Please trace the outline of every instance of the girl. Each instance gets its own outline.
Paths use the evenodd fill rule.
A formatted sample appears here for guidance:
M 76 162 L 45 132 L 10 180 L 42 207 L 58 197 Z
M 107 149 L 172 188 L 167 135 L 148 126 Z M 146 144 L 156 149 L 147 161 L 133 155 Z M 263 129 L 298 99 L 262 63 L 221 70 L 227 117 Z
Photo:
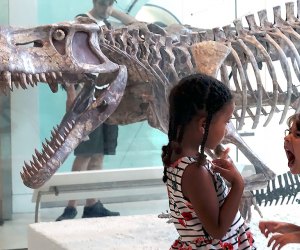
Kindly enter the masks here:
M 300 226 L 290 223 L 281 222 L 273 221 L 261 221 L 259 224 L 259 228 L 262 233 L 267 239 L 270 233 L 276 233 L 271 236 L 269 240 L 268 245 L 269 246 L 273 244 L 272 249 L 280 249 L 287 244 L 292 243 L 300 243 Z M 292 174 L 300 174 L 300 114 L 293 114 L 288 120 L 288 125 L 289 129 L 285 130 L 288 132 L 284 139 L 284 147 L 288 161 L 288 166 Z
M 230 90 L 221 82 L 211 77 L 200 74 L 194 74 L 182 79 L 171 91 L 169 98 L 170 109 L 169 114 L 169 130 L 168 135 L 169 143 L 162 148 L 162 157 L 164 165 L 164 175 L 163 180 L 167 185 L 170 209 L 173 222 L 180 236 L 173 244 L 170 249 L 190 250 L 195 249 L 254 249 L 252 235 L 245 223 L 238 210 L 244 186 L 243 180 L 237 169 L 228 161 L 224 159 L 218 159 L 211 162 L 207 160 L 204 152 L 205 148 L 214 150 L 222 140 L 226 132 L 226 126 L 230 119 L 234 110 L 234 102 Z M 231 187 L 229 192 L 224 178 L 230 183 Z

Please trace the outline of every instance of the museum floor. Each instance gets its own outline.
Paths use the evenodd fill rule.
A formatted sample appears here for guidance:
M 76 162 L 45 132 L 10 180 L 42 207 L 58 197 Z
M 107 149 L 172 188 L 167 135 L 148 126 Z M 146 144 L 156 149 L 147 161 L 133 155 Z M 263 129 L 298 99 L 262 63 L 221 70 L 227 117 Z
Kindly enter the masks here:
M 3 226 L 0 226 L 0 250 L 23 250 L 27 249 L 27 233 L 28 225 L 34 223 L 34 213 L 29 213 L 27 214 L 14 214 L 13 220 L 5 222 Z M 160 214 L 161 212 L 165 212 L 168 207 L 167 200 L 154 200 L 150 201 L 121 203 L 108 204 L 104 206 L 114 211 L 120 211 L 121 216 L 132 215 Z M 294 204 L 282 205 L 261 206 L 260 208 L 265 220 L 270 220 L 276 218 L 276 220 L 290 222 L 300 224 L 299 209 L 299 204 L 295 203 Z M 252 214 L 253 216 L 250 225 L 252 231 L 255 237 L 256 242 L 259 244 L 259 250 L 270 250 L 267 246 L 267 241 L 259 231 L 258 228 L 258 224 L 261 219 L 257 211 L 252 209 Z M 40 221 L 45 222 L 55 221 L 55 220 L 61 213 L 64 208 L 45 208 L 40 210 Z M 300 249 L 298 244 L 290 244 L 283 249 L 288 250 L 298 250 Z M 78 213 L 77 218 L 79 219 L 82 214 L 83 207 L 78 207 Z M 160 248 L 152 248 L 154 249 L 165 250 Z M 145 232 L 141 232 L 142 235 Z
M 0 250 L 20 250 L 27 249 L 27 233 L 28 225 L 34 222 L 34 213 L 28 213 L 24 214 L 13 214 L 13 220 L 4 222 L 3 226 L 0 226 Z M 113 211 L 119 211 L 123 216 L 126 215 L 154 214 L 160 214 L 161 212 L 165 212 L 168 207 L 168 204 L 166 200 L 156 200 L 152 201 L 135 202 L 121 203 L 117 203 L 104 205 L 108 208 Z M 62 212 L 64 208 L 45 208 L 40 210 L 40 221 L 46 222 L 49 221 L 54 221 Z M 78 209 L 78 213 L 76 218 L 81 218 L 83 207 L 79 206 Z

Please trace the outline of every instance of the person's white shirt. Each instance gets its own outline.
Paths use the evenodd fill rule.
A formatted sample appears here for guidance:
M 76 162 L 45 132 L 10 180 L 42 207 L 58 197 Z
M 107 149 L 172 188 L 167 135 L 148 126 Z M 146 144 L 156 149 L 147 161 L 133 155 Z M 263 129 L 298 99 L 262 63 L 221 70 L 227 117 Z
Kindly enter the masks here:
M 100 26 L 104 26 L 105 24 L 103 20 L 101 19 L 102 20 L 98 19 L 97 19 L 94 17 L 88 12 L 86 14 L 88 17 L 96 22 L 98 22 L 96 23 Z

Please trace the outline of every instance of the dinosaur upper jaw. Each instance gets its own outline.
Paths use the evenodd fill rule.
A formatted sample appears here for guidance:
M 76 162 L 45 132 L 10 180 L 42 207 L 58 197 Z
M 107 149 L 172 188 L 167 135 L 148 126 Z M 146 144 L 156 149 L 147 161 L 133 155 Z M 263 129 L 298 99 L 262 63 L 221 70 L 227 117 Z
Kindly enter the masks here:
M 44 184 L 59 168 L 68 156 L 87 135 L 105 121 L 115 110 L 119 104 L 124 93 L 127 80 L 127 72 L 126 67 L 120 66 L 119 70 L 115 73 L 115 79 L 107 78 L 104 81 L 105 76 L 100 79 L 101 75 L 90 84 L 85 84 L 82 90 L 76 98 L 70 111 L 67 112 L 63 118 L 61 124 L 51 132 L 52 136 L 49 142 L 47 139 L 45 145 L 43 142 L 43 150 L 40 152 L 36 150 L 35 154 L 29 164 L 26 163 L 21 174 L 22 179 L 25 185 L 31 188 L 38 188 Z
M 9 91 L 20 87 L 25 89 L 29 86 L 37 85 L 38 82 L 43 82 L 48 84 L 52 92 L 57 92 L 59 83 L 68 82 L 76 83 L 86 81 L 86 74 L 98 74 L 115 72 L 119 66 L 111 61 L 102 53 L 99 42 L 99 35 L 103 31 L 95 24 L 83 24 L 71 22 L 64 22 L 51 25 L 47 25 L 36 28 L 24 28 L 0 27 L 0 56 L 1 60 L 0 67 L 0 90 L 6 94 Z

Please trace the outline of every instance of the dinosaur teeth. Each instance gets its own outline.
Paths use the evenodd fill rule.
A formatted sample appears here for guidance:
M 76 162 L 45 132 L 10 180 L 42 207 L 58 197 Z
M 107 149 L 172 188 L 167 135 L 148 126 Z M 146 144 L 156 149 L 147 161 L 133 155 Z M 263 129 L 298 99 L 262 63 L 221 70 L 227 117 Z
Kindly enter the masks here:
M 55 139 L 55 144 L 58 148 L 59 147 L 61 146 L 61 142 L 59 140 Z
M 5 85 L 6 83 L 7 85 L 10 89 L 11 91 L 13 90 L 12 86 L 11 77 L 11 72 L 8 71 L 4 71 L 0 76 L 0 82 L 2 78 L 3 81 Z
M 71 125 L 73 124 L 71 124 L 68 122 L 67 121 L 68 128 L 71 130 L 73 126 Z
M 34 174 L 32 171 L 31 167 L 25 162 L 25 167 L 23 167 L 24 170 L 24 168 L 27 170 L 25 171 L 24 172 L 31 176 Z
M 24 173 L 20 172 L 21 178 L 23 181 L 24 182 L 25 182 L 27 178 L 25 177 Z
M 52 92 L 55 93 L 58 91 L 58 83 L 50 82 L 48 82 L 48 84 Z
M 59 139 L 62 144 L 64 141 L 64 137 L 62 135 L 58 134 L 57 138 Z
M 31 160 L 30 162 L 31 166 L 31 171 L 34 173 L 32 174 L 37 174 L 39 170 Z
M 35 153 L 39 161 L 42 161 L 43 158 L 41 153 L 37 150 L 35 148 Z
M 40 76 L 40 80 L 45 83 L 47 83 L 47 81 L 45 73 L 40 73 L 39 76 Z
M 57 76 L 60 78 L 63 78 L 62 72 L 57 72 Z
M 24 73 L 20 73 L 19 78 L 20 76 L 20 84 L 23 89 L 27 89 L 26 83 L 27 84 L 26 78 L 26 74 Z
M 62 78 L 62 72 L 39 73 L 35 74 L 28 74 L 23 72 L 15 73 L 12 76 L 12 73 L 8 71 L 3 71 L 5 72 L 0 72 L 0 88 L 4 94 L 7 94 L 7 88 L 9 88 L 12 92 L 13 90 L 13 85 L 18 89 L 21 85 L 22 89 L 27 89 L 29 85 L 33 87 L 39 82 L 43 82 L 48 83 L 49 86 L 52 92 L 55 93 L 58 91 L 58 82 L 57 84 L 58 77 Z
M 25 176 L 29 176 L 29 174 L 26 168 L 23 166 L 23 172 Z
M 26 77 L 27 83 L 31 85 L 33 88 L 35 84 L 35 82 L 34 84 L 33 78 L 31 74 L 27 74 Z
M 97 85 L 94 87 L 98 90 L 102 90 L 105 89 L 109 87 L 109 84 L 104 84 L 106 85 L 98 86 Z
M 68 128 L 64 127 L 64 130 L 68 135 L 70 131 Z
M 33 160 L 35 164 L 35 166 L 39 169 L 43 168 L 42 167 L 42 165 L 38 159 L 33 155 Z
M 39 74 L 33 74 L 33 78 L 35 82 L 40 82 L 41 81 L 40 78 Z
M 52 156 L 55 152 L 49 145 L 44 145 L 46 144 L 42 143 L 43 148 L 45 153 L 46 153 L 46 156 L 49 160 L 51 155 Z
M 45 149 L 44 148 L 43 154 L 43 156 L 46 163 L 47 161 L 48 160 L 51 158 L 48 153 L 47 153 Z M 44 145 L 42 146 L 44 147 Z

